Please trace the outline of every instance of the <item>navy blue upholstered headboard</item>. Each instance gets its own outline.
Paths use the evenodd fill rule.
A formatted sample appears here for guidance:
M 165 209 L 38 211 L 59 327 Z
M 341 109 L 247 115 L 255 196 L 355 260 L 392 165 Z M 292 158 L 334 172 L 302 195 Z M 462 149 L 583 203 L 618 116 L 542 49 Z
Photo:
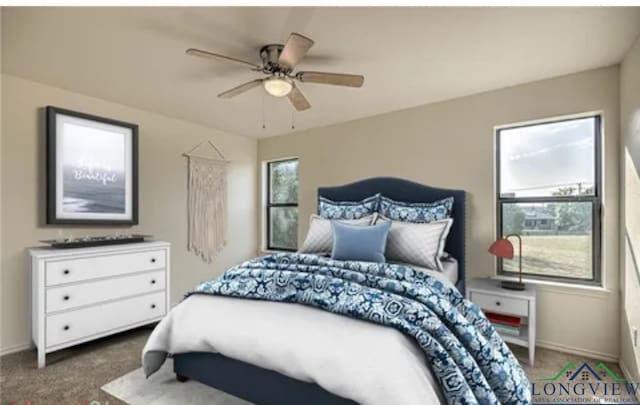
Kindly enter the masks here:
M 385 196 L 398 201 L 409 202 L 432 202 L 452 195 L 454 199 L 452 214 L 453 224 L 447 239 L 445 251 L 457 259 L 459 280 L 456 286 L 464 295 L 465 291 L 465 272 L 466 268 L 465 243 L 465 219 L 466 213 L 465 209 L 466 199 L 464 190 L 436 188 L 403 179 L 390 177 L 379 177 L 367 179 L 336 187 L 320 187 L 317 195 L 336 201 L 358 201 L 380 192 Z

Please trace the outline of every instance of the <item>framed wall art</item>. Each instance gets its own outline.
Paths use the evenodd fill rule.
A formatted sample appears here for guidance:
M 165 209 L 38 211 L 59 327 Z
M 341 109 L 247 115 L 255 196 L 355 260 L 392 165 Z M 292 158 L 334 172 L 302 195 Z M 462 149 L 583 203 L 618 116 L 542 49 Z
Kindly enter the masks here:
M 47 224 L 56 224 L 134 225 L 138 223 L 138 125 L 49 106 L 46 108 L 47 122 Z

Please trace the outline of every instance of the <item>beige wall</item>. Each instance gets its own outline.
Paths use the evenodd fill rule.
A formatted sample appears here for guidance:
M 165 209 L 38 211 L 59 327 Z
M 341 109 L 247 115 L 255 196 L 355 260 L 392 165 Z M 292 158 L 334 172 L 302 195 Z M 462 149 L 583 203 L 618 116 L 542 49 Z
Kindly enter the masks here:
M 621 216 L 622 220 L 621 235 L 621 268 L 623 272 L 622 283 L 621 339 L 621 363 L 626 372 L 636 380 L 640 380 L 640 349 L 633 346 L 633 340 L 632 336 L 634 328 L 640 329 L 640 270 L 635 260 L 640 260 L 640 103 L 640 38 L 626 55 L 621 65 L 620 78 L 621 119 L 621 137 L 622 151 L 624 158 L 621 166 L 621 175 L 623 179 Z
M 495 235 L 493 180 L 493 126 L 585 112 L 600 111 L 604 113 L 605 172 L 604 271 L 606 291 L 549 286 L 539 288 L 539 344 L 599 357 L 617 358 L 619 354 L 618 188 L 619 158 L 619 116 L 618 67 L 610 67 L 480 94 L 294 134 L 260 140 L 258 152 L 260 161 L 297 155 L 300 159 L 300 240 L 306 234 L 308 218 L 314 210 L 317 186 L 341 184 L 373 176 L 397 176 L 436 186 L 468 190 L 468 277 L 488 276 L 494 273 L 494 261 L 486 250 Z
M 30 340 L 29 275 L 24 247 L 38 245 L 38 240 L 57 237 L 59 233 L 76 236 L 108 234 L 123 230 L 154 235 L 158 239 L 172 242 L 172 301 L 177 302 L 185 291 L 201 280 L 210 278 L 228 267 L 254 255 L 256 250 L 256 163 L 257 143 L 254 139 L 232 135 L 179 120 L 135 109 L 11 76 L 4 75 L 2 85 L 2 104 L 3 108 L 1 165 L 2 169 L 2 245 L 0 294 L 3 308 L 0 352 L 24 347 Z M 42 225 L 45 210 L 44 183 L 45 170 L 43 106 L 52 105 L 135 123 L 140 127 L 139 149 L 140 189 L 140 225 L 132 228 L 62 227 Z M 231 162 L 228 179 L 229 232 L 227 245 L 213 264 L 207 265 L 186 250 L 187 238 L 186 201 L 187 193 L 187 161 L 180 154 L 206 138 L 213 140 Z
M 0 281 L 1 281 L 2 269 L 2 231 L 1 233 L 2 225 L 2 214 L 1 216 L 2 208 L 2 181 L 0 181 Z M 2 74 L 0 74 L 0 158 L 2 153 L 2 86 Z M 0 348 L 3 347 L 3 340 L 1 331 L 3 323 L 3 306 L 2 299 L 0 299 Z M 2 14 L 4 8 L 0 7 L 0 66 L 2 66 Z M 0 180 L 2 176 L 2 166 L 0 163 Z

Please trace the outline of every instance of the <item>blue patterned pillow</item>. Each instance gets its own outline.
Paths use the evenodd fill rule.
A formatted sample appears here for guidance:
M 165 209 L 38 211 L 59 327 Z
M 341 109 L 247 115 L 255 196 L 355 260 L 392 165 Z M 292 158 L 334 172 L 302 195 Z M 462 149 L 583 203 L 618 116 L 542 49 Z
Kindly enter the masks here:
M 324 197 L 319 197 L 318 214 L 322 217 L 328 219 L 359 219 L 377 212 L 381 194 L 377 194 L 358 202 L 336 202 Z
M 409 203 L 396 201 L 386 197 L 381 196 L 378 212 L 388 218 L 394 221 L 399 221 L 417 223 L 428 223 L 449 218 L 451 214 L 454 198 L 450 197 L 430 203 Z

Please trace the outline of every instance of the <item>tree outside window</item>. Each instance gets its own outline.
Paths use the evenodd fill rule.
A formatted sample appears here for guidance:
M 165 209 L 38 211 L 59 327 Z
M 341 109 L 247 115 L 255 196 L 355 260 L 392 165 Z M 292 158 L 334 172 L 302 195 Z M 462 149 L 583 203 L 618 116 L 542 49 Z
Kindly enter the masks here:
M 282 250 L 293 251 L 297 249 L 298 229 L 298 159 L 293 159 L 267 162 L 267 200 L 266 213 L 267 223 L 266 247 L 270 250 Z

